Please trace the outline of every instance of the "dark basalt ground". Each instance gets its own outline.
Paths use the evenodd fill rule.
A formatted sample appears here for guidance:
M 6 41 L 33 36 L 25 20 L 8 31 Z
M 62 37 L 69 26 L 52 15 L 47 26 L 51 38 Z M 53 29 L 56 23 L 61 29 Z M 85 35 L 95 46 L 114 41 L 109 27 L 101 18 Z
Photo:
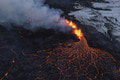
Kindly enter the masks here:
M 1 26 L 0 27 L 0 80 L 44 80 L 42 79 L 35 79 L 41 75 L 37 75 L 40 71 L 40 65 L 46 61 L 45 57 L 49 56 L 47 55 L 49 54 L 44 54 L 44 53 L 37 55 L 37 51 L 39 51 L 49 49 L 53 49 L 58 46 L 58 44 L 64 43 L 68 41 L 69 39 L 74 40 L 75 40 L 75 38 L 72 34 L 70 35 L 60 32 L 54 32 L 56 31 L 49 29 L 51 30 L 41 29 L 35 32 L 31 32 L 30 30 L 26 30 L 26 29 L 20 27 L 20 28 L 17 27 L 16 29 L 15 27 L 12 29 L 7 29 Z M 48 68 L 48 71 L 45 71 L 46 72 L 45 76 L 49 70 Z M 48 80 L 53 80 L 53 79 L 45 79 Z M 53 72 L 55 71 L 57 70 L 53 70 Z M 55 78 L 54 80 L 57 80 Z M 49 64 L 48 67 L 49 68 Z
M 114 59 L 110 54 L 103 51 L 97 49 L 93 49 L 88 46 L 84 36 L 80 42 L 74 35 L 60 32 L 57 32 L 51 29 L 47 30 L 45 29 L 41 29 L 37 31 L 33 32 L 29 30 L 27 30 L 23 28 L 19 28 L 7 29 L 1 26 L 0 29 L 0 76 L 0 80 L 82 80 L 91 80 L 89 79 L 96 80 L 94 79 L 101 80 L 119 80 L 120 76 L 119 69 L 119 67 Z

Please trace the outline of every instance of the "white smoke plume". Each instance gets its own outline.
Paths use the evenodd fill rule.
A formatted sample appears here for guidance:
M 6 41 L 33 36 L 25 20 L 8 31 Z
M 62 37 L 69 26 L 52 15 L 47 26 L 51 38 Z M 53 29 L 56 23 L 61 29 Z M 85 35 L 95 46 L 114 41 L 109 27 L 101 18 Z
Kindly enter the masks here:
M 62 13 L 62 11 L 57 9 L 51 8 L 49 8 L 49 6 L 44 4 L 44 0 L 0 0 L 0 23 L 14 23 L 18 25 L 26 25 L 27 28 L 32 29 L 38 27 L 53 28 L 57 28 L 61 27 L 63 28 L 64 24 L 65 26 L 64 20 L 61 19 L 60 16 Z

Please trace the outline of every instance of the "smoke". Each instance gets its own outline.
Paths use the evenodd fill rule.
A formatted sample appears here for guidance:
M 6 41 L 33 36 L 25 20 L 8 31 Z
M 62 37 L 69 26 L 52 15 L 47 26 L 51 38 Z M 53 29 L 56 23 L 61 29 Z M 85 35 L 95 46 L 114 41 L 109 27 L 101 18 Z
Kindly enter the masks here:
M 0 0 L 0 24 L 5 23 L 13 23 L 19 25 L 25 25 L 26 28 L 30 29 L 34 29 L 39 27 L 48 28 L 64 28 L 65 24 L 65 23 L 64 19 L 61 19 L 60 16 L 63 12 L 60 10 L 52 8 L 49 8 L 49 6 L 44 4 L 44 0 Z

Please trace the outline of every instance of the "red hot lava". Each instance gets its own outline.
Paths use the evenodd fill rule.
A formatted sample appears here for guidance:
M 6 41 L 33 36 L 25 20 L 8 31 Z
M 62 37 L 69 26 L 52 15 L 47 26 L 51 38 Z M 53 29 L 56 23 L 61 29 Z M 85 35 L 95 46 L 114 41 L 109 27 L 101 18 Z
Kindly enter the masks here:
M 67 25 L 71 28 L 72 28 L 73 32 L 77 37 L 78 39 L 82 39 L 81 38 L 83 35 L 81 31 L 81 29 L 78 29 L 76 24 L 71 21 L 70 21 L 66 19 L 67 20 L 65 20 Z

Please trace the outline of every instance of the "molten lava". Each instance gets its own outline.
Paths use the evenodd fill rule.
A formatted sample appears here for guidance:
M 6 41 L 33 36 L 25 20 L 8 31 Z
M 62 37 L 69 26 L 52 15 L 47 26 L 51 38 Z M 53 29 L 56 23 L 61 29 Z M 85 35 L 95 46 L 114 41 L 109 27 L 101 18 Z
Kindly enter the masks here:
M 66 19 L 66 23 L 71 29 L 72 27 L 73 32 L 77 37 L 77 38 L 81 39 L 81 38 L 83 35 L 81 31 L 81 29 L 77 28 L 77 25 L 71 21 L 70 21 Z

